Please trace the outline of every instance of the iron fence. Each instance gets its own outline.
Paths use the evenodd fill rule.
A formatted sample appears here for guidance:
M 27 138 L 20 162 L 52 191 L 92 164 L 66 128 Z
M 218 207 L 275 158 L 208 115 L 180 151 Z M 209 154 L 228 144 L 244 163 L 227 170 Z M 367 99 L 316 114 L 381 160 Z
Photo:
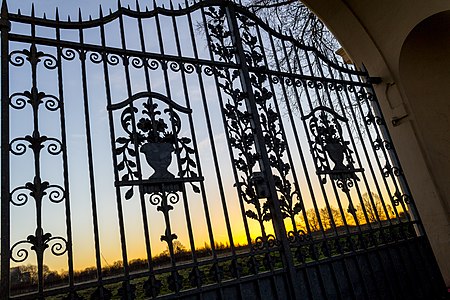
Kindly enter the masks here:
M 445 289 L 375 95 L 367 71 L 353 68 L 273 29 L 238 4 L 213 0 L 165 8 L 120 8 L 94 19 L 61 20 L 58 11 L 53 19 L 9 12 L 3 0 L 0 25 L 2 38 L 1 183 L 1 299 L 138 299 L 142 298 L 259 299 L 436 299 L 444 295 Z

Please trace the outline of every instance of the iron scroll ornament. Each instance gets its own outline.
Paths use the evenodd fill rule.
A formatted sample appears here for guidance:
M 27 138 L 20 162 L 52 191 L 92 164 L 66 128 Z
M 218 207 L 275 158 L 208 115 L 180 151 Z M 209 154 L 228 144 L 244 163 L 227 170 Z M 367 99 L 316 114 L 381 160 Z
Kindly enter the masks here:
M 193 182 L 199 182 L 204 179 L 197 174 L 197 163 L 194 157 L 195 151 L 189 137 L 183 137 L 179 136 L 181 129 L 181 119 L 177 112 L 192 114 L 191 110 L 180 105 L 163 95 L 155 92 L 139 92 L 127 99 L 116 104 L 109 105 L 107 109 L 111 111 L 122 110 L 120 119 L 122 128 L 126 135 L 117 137 L 115 141 L 114 155 L 118 158 L 116 168 L 120 175 L 120 179 L 116 182 L 116 186 L 131 186 L 124 196 L 128 201 L 133 195 L 133 186 L 142 185 L 144 193 L 151 194 L 163 191 L 172 192 L 180 191 L 182 183 L 189 182 L 195 193 L 200 193 L 200 188 Z M 147 179 L 142 179 L 141 166 L 139 169 L 137 157 L 139 152 L 143 154 L 147 163 L 155 172 Z M 171 165 L 173 153 L 177 156 L 178 170 L 177 177 L 167 169 Z M 146 99 L 141 106 L 134 104 L 141 99 Z M 159 108 L 159 104 L 167 105 L 165 109 Z

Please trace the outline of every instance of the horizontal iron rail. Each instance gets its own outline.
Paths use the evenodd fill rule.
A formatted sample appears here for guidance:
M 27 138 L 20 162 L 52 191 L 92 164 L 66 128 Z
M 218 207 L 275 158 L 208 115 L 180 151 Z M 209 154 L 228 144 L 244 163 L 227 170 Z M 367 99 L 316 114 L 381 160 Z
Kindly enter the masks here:
M 356 250 L 356 252 L 347 252 L 321 258 L 317 260 L 313 260 L 303 263 L 295 264 L 295 268 L 299 270 L 305 268 L 334 262 L 349 258 L 353 258 L 355 254 L 376 252 L 384 249 L 388 249 L 393 246 L 397 247 L 418 239 L 424 239 L 423 235 L 399 240 L 392 243 L 386 244 L 381 244 L 376 247 L 370 247 L 363 250 Z M 272 271 L 262 271 L 255 274 L 240 277 L 239 279 L 234 278 L 229 280 L 225 280 L 219 283 L 212 283 L 201 287 L 201 291 L 213 290 L 217 288 L 260 279 L 278 274 L 284 273 L 283 267 L 280 269 L 276 268 Z M 147 271 L 139 272 L 139 271 L 130 273 L 129 277 L 129 281 L 140 278 L 143 278 L 152 274 L 155 275 L 166 273 L 173 270 L 162 267 L 154 269 L 153 273 Z M 201 266 L 210 264 L 216 261 L 213 259 L 206 259 L 204 260 L 199 260 L 197 264 L 191 263 L 181 264 L 175 267 L 178 270 L 187 269 L 194 266 Z M 44 297 L 60 295 L 65 292 L 69 292 L 69 286 L 48 289 L 43 292 Z M 97 281 L 94 280 L 75 284 L 74 290 L 79 291 L 96 287 Z M 107 277 L 103 278 L 103 284 L 107 285 L 121 282 L 127 278 L 123 275 Z M 266 249 L 252 253 L 248 252 L 244 253 L 236 253 L 236 258 L 243 258 L 257 255 L 261 255 L 268 252 L 273 253 L 275 249 L 268 250 Z M 11 299 L 35 299 L 36 293 L 29 293 L 15 296 L 11 296 Z M 178 295 L 186 296 L 198 293 L 198 288 L 196 288 L 180 291 Z M 218 262 L 226 262 L 234 257 L 230 255 L 228 256 L 219 256 L 217 259 Z M 305 242 L 303 245 L 305 246 L 323 241 L 329 239 L 318 239 L 317 241 L 311 242 Z M 158 299 L 172 298 L 173 294 L 158 296 Z
M 166 274 L 175 271 L 185 270 L 194 267 L 199 267 L 216 263 L 226 262 L 236 258 L 243 258 L 260 255 L 267 253 L 273 253 L 280 250 L 277 246 L 269 250 L 265 249 L 254 252 L 237 253 L 234 255 L 219 256 L 215 259 L 201 259 L 196 263 L 182 263 L 174 267 L 167 268 L 165 267 L 155 268 L 152 272 L 148 271 L 141 271 L 131 272 L 128 277 L 122 274 L 120 275 L 105 277 L 102 280 L 103 286 L 118 283 L 126 280 L 130 281 L 152 275 L 157 275 Z M 213 283 L 205 285 L 200 288 L 194 288 L 181 291 L 178 294 L 185 294 L 185 295 L 198 293 L 199 290 L 204 291 L 208 289 L 208 288 L 213 289 L 227 285 L 232 285 L 271 276 L 275 274 L 280 274 L 284 272 L 283 268 L 274 268 L 274 270 L 261 271 L 256 274 L 252 274 L 238 278 L 225 279 L 220 282 Z M 60 295 L 71 290 L 69 286 L 64 286 L 60 287 L 50 288 L 43 291 L 43 297 Z M 76 283 L 72 290 L 79 291 L 97 287 L 98 283 L 96 279 L 91 279 L 93 280 Z M 39 293 L 33 292 L 12 296 L 11 299 L 35 299 L 34 297 Z M 164 295 L 160 295 L 157 299 L 164 298 Z M 166 295 L 173 297 L 173 294 Z
M 35 43 L 39 45 L 67 48 L 77 50 L 82 50 L 100 53 L 107 53 L 121 56 L 142 58 L 149 59 L 154 59 L 159 61 L 183 63 L 212 67 L 221 68 L 239 69 L 240 65 L 238 64 L 228 63 L 203 59 L 198 59 L 187 57 L 181 57 L 173 55 L 144 52 L 136 50 L 126 50 L 110 47 L 104 47 L 99 45 L 85 44 L 82 45 L 76 42 L 64 41 L 57 41 L 47 38 L 35 37 L 31 37 L 24 35 L 14 34 L 10 34 L 10 41 L 14 42 L 29 43 Z M 292 74 L 288 72 L 277 71 L 273 70 L 250 67 L 247 69 L 252 73 L 260 73 L 297 80 L 308 81 L 332 83 L 344 85 L 364 87 L 370 87 L 370 83 L 321 77 L 298 74 Z

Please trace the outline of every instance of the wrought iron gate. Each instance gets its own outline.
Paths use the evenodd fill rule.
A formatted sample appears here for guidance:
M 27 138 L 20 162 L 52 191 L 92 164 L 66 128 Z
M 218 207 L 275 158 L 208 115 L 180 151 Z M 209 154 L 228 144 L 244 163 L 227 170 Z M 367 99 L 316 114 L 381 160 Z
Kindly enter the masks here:
M 228 1 L 204 1 L 176 8 L 120 8 L 92 20 L 62 20 L 56 11 L 55 19 L 9 12 L 4 0 L 1 13 L 1 293 L 1 299 L 139 299 L 143 298 L 236 299 L 437 299 L 444 296 L 444 285 L 393 146 L 367 73 L 328 59 L 318 51 L 272 29 L 242 7 Z

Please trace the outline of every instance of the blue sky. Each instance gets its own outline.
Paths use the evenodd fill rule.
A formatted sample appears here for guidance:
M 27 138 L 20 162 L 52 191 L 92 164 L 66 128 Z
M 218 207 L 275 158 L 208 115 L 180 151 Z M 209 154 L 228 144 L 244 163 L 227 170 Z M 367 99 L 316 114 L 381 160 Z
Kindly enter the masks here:
M 64 87 L 66 110 L 68 158 L 76 270 L 95 264 L 92 233 L 91 203 L 86 156 L 86 137 L 84 125 L 82 86 L 79 60 L 64 61 Z M 110 263 L 121 259 L 110 142 L 108 117 L 102 65 L 88 63 L 88 86 L 93 142 L 95 182 L 99 212 L 100 234 L 104 263 Z M 212 224 L 217 241 L 227 241 L 222 210 L 211 152 L 211 142 L 207 134 L 204 111 L 198 80 L 195 72 L 187 77 L 192 105 L 197 142 L 205 177 L 206 194 L 209 202 Z M 242 218 L 234 184 L 218 100 L 214 80 L 205 76 L 206 96 L 213 121 L 213 138 L 216 143 L 226 196 L 235 238 L 241 243 L 244 239 Z M 36 16 L 41 17 L 45 13 L 48 18 L 54 18 L 55 8 L 59 7 L 61 19 L 67 21 L 67 14 L 75 21 L 78 17 L 78 8 L 82 8 L 83 19 L 87 20 L 90 14 L 96 19 L 101 3 L 106 14 L 117 9 L 117 1 L 100 1 L 40 0 L 35 3 Z M 303 191 L 307 208 L 312 205 L 298 153 L 302 151 L 306 157 L 306 164 L 313 186 L 320 198 L 319 185 L 312 162 L 304 130 L 297 115 L 297 122 L 286 123 L 286 131 L 293 149 L 293 160 L 298 170 L 298 181 Z M 139 198 L 123 202 L 126 221 L 126 231 L 129 244 L 129 259 L 145 257 Z M 35 220 L 33 204 L 31 200 L 25 207 L 12 207 L 12 244 L 35 232 Z M 197 247 L 208 241 L 203 207 L 200 196 L 189 193 L 188 206 L 191 210 Z M 55 235 L 65 236 L 64 206 L 51 203 L 44 202 L 44 229 Z M 31 180 L 34 173 L 32 156 L 12 157 L 12 188 Z M 166 247 L 159 239 L 164 230 L 164 222 L 161 215 L 154 206 L 146 205 L 151 224 L 152 254 L 160 253 Z M 123 65 L 109 68 L 113 103 L 119 102 L 127 98 Z M 62 185 L 62 158 L 43 155 L 43 179 Z M 12 137 L 29 135 L 32 131 L 32 123 L 27 110 L 19 111 L 11 110 Z M 173 219 L 173 230 L 184 245 L 188 245 L 183 203 L 178 203 L 176 209 L 170 214 Z M 11 93 L 30 89 L 30 77 L 26 69 L 11 67 Z M 58 113 L 43 112 L 40 130 L 46 135 L 60 137 Z M 55 72 L 39 69 L 38 87 L 48 93 L 58 95 L 57 79 Z M 169 75 L 170 88 L 173 100 L 180 104 L 186 105 L 179 73 L 174 72 Z M 161 18 L 166 53 L 176 54 L 170 18 Z M 146 89 L 143 70 L 131 70 L 133 94 Z M 180 17 L 180 33 L 184 55 L 192 56 L 192 46 L 186 27 Z M 15 12 L 19 8 L 24 15 L 30 14 L 32 0 L 9 0 L 9 11 Z M 153 21 L 149 21 L 146 36 L 147 50 L 159 52 Z M 151 72 L 153 90 L 163 94 L 168 94 L 160 69 Z M 45 263 L 57 270 L 66 268 L 67 257 L 55 259 L 47 254 Z M 116 47 L 120 47 L 120 39 L 115 22 L 114 27 L 107 27 L 107 39 Z M 139 49 L 138 35 L 136 29 L 126 33 L 127 46 Z M 85 29 L 85 38 L 99 44 L 98 31 Z M 200 53 L 207 58 L 207 50 L 204 37 L 199 34 L 197 40 Z M 78 41 L 78 30 L 62 31 L 63 38 Z M 293 143 L 293 123 L 297 126 L 302 150 Z M 29 44 L 12 43 L 11 48 L 19 50 L 29 48 Z M 135 7 L 135 0 L 124 0 L 121 5 Z M 146 4 L 152 7 L 152 1 L 140 1 L 142 9 Z M 54 53 L 55 49 L 39 46 L 41 50 Z M 282 107 L 282 118 L 287 119 L 286 109 Z M 116 115 L 115 127 L 119 125 L 120 116 Z M 32 254 L 26 263 L 34 263 Z M 189 134 L 189 130 L 184 129 L 183 134 Z M 169 1 L 157 1 L 160 5 Z M 319 199 L 319 205 L 323 205 L 323 200 Z M 327 191 L 331 189 L 328 181 Z M 334 198 L 332 205 L 337 206 Z M 150 174 L 147 168 L 145 176 Z M 256 224 L 251 219 L 249 224 Z M 128 20 L 130 26 L 135 26 Z
M 37 16 L 43 16 L 44 12 L 49 17 L 54 16 L 56 7 L 58 6 L 61 18 L 65 20 L 69 14 L 73 20 L 73 18 L 78 18 L 78 11 L 80 7 L 83 14 L 83 17 L 87 19 L 90 14 L 93 18 L 99 14 L 99 5 L 102 5 L 105 13 L 110 9 L 113 11 L 117 9 L 118 2 L 114 0 L 98 0 L 94 1 L 86 0 L 79 0 L 75 1 L 71 0 L 38 0 L 40 1 L 32 0 L 7 0 L 8 6 L 10 11 L 17 11 L 19 8 L 23 14 L 29 14 L 31 11 L 32 2 L 35 6 L 35 11 Z M 134 9 L 136 5 L 136 0 L 122 0 L 121 5 L 125 7 L 129 6 Z M 149 8 L 153 7 L 153 1 L 145 0 L 140 0 L 139 3 L 143 10 L 147 5 Z M 169 1 L 163 1 L 157 1 L 158 5 L 168 5 Z M 184 3 L 184 1 L 175 0 L 174 4 Z

